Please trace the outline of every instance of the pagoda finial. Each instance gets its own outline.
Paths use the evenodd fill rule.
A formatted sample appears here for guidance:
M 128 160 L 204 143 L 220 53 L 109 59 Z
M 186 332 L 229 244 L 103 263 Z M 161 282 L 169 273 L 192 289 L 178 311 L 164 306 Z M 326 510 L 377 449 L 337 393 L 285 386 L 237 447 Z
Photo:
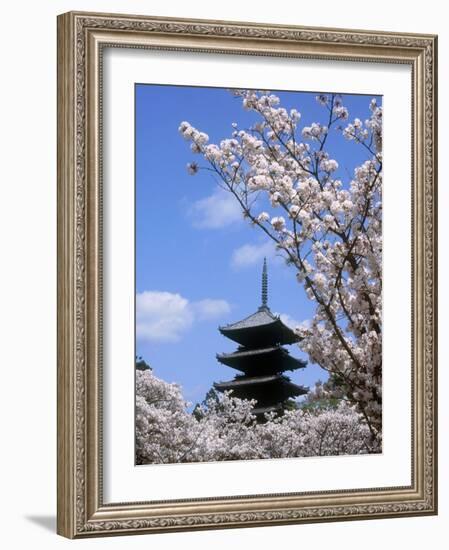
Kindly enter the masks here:
M 266 256 L 264 259 L 262 274 L 262 307 L 267 307 L 268 295 L 268 282 L 267 265 Z

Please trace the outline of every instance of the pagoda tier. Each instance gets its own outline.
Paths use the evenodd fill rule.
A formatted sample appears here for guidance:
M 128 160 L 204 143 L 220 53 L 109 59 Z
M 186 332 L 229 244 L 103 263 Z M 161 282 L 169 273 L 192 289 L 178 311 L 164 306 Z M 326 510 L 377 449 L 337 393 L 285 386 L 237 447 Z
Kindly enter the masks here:
M 286 403 L 290 399 L 303 395 L 308 392 L 308 388 L 294 384 L 283 372 L 292 371 L 306 367 L 306 362 L 291 356 L 283 346 L 300 341 L 295 332 L 282 322 L 279 316 L 273 314 L 267 304 L 267 275 L 266 260 L 264 260 L 262 279 L 262 304 L 255 313 L 240 321 L 218 328 L 222 334 L 240 345 L 236 351 L 232 353 L 217 354 L 217 360 L 221 363 L 243 373 L 236 376 L 233 380 L 214 383 L 214 389 L 222 392 L 232 390 L 232 396 L 242 399 L 255 399 L 256 403 L 252 412 L 262 421 L 265 413 L 272 412 L 283 413 Z
M 268 307 L 263 305 L 256 312 L 242 320 L 219 328 L 219 331 L 228 338 L 244 346 L 255 348 L 261 346 L 270 346 L 278 344 L 283 345 L 292 344 L 298 341 L 298 338 L 292 330 L 282 322 L 280 318 L 272 313 Z
M 228 353 L 218 354 L 217 358 L 219 362 L 248 374 L 256 372 L 261 375 L 272 374 L 288 371 L 293 371 L 306 366 L 306 362 L 291 356 L 285 348 L 278 346 L 267 347 L 269 348 L 255 349 L 249 349 L 241 347 L 235 353 Z
M 291 382 L 288 377 L 278 374 L 274 375 L 262 376 L 255 376 L 249 377 L 245 376 L 237 377 L 232 381 L 215 383 L 214 386 L 219 391 L 233 390 L 233 396 L 240 398 L 251 399 L 257 399 L 257 406 L 267 406 L 270 404 L 276 404 L 287 399 L 306 394 L 308 390 L 302 386 L 299 386 Z

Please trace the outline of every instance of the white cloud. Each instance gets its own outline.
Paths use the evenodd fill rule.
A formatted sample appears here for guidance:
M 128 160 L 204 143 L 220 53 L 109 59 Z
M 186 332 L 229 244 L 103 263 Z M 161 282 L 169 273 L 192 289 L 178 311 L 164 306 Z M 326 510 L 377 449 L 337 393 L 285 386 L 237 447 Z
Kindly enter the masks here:
M 213 194 L 197 201 L 193 204 L 190 210 L 190 216 L 192 217 L 194 226 L 199 228 L 212 229 L 218 229 L 237 222 L 242 219 L 242 215 L 240 207 L 236 199 L 231 193 L 219 188 Z
M 275 250 L 273 244 L 268 241 L 260 244 L 246 244 L 234 250 L 231 259 L 232 268 L 239 269 L 262 263 L 264 257 L 271 258 L 275 256 Z
M 225 300 L 219 299 L 205 299 L 200 301 L 192 303 L 192 306 L 197 315 L 200 320 L 205 320 L 217 318 L 226 314 L 230 312 L 230 307 L 229 303 Z
M 287 314 L 281 314 L 280 317 L 283 323 L 289 327 L 294 330 L 295 329 L 303 323 L 299 321 Z
M 145 340 L 167 342 L 171 342 L 179 340 L 182 334 L 192 326 L 194 319 L 194 315 L 187 299 L 183 298 L 180 294 L 176 294 L 168 292 L 152 291 L 145 291 L 136 295 L 136 334 L 138 339 Z
M 137 294 L 136 299 L 136 335 L 139 340 L 158 342 L 178 342 L 182 337 L 193 325 L 196 321 L 207 320 L 221 317 L 230 311 L 230 305 L 223 299 L 206 299 L 195 302 L 191 302 L 179 294 L 162 291 L 145 291 Z

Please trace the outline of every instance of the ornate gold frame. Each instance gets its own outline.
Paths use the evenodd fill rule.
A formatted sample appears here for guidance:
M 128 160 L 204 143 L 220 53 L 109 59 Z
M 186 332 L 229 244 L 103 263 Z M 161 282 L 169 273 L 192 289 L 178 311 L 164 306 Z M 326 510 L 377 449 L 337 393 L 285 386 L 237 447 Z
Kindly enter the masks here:
M 71 538 L 103 535 L 254 526 L 295 523 L 437 514 L 436 364 L 437 338 L 437 300 L 436 177 L 437 37 L 431 35 L 405 34 L 214 21 L 71 12 L 58 17 L 58 522 L 58 533 Z M 319 493 L 219 498 L 169 502 L 104 504 L 102 499 L 101 382 L 102 377 L 101 273 L 101 55 L 104 45 L 119 47 L 150 48 L 261 55 L 319 58 L 408 64 L 412 67 L 413 103 L 413 308 L 412 466 L 413 478 L 411 486 L 370 490 L 326 491 Z

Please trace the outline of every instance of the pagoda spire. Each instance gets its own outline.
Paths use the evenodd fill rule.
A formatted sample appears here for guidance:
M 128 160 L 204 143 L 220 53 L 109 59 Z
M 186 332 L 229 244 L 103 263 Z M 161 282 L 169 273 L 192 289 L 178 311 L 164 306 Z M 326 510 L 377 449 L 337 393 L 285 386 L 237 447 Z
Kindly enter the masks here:
M 262 302 L 261 307 L 263 308 L 267 308 L 268 298 L 268 280 L 267 265 L 266 256 L 264 259 L 262 274 L 262 293 L 261 291 Z

